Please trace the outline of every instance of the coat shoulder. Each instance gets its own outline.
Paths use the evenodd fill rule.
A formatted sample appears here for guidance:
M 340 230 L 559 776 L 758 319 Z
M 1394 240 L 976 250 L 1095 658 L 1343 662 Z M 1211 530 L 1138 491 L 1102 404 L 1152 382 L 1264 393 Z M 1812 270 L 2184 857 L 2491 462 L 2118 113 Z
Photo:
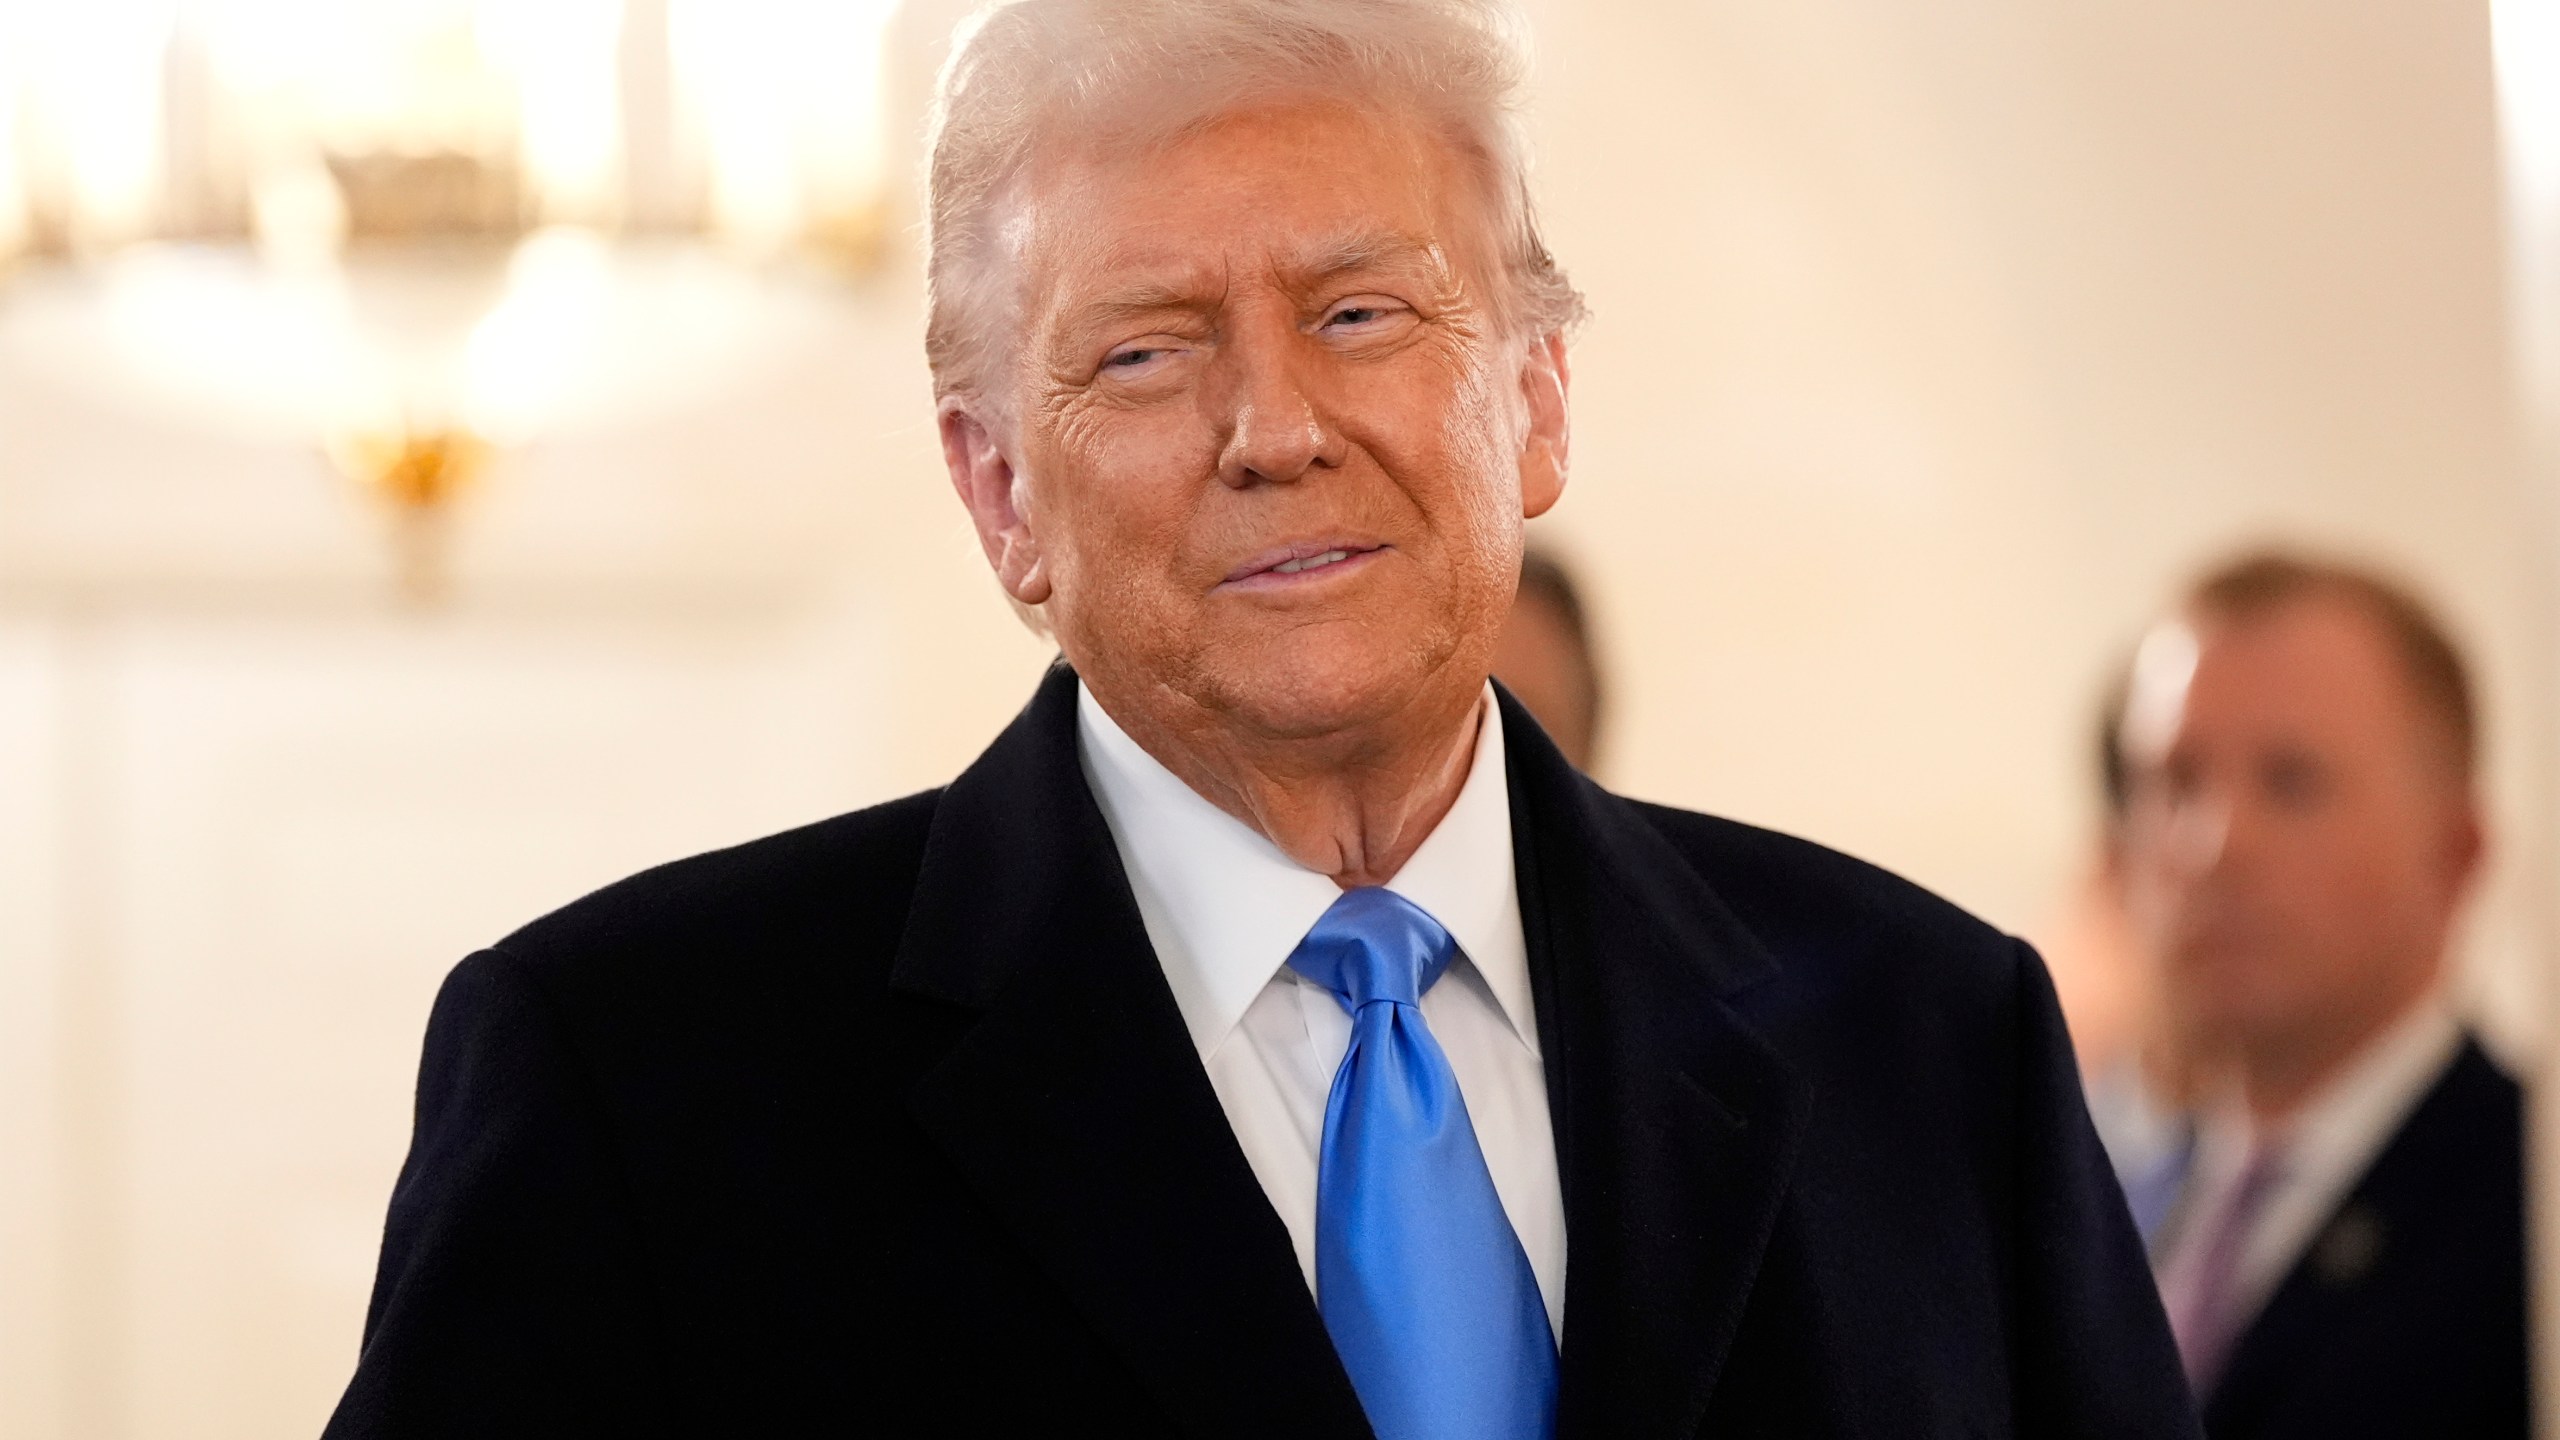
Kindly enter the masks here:
M 1865 1035 L 1842 1059 L 1861 1063 L 1906 1044 L 1931 1057 L 2003 1052 L 2028 1011 L 2052 1007 L 2051 981 L 2032 947 L 1892 871 L 1802 838 L 1710 815 L 1635 802 L 1638 815 L 1673 848 L 1772 961 L 1779 984 L 1758 987 L 1745 1007 L 1829 1033 Z
M 1680 855 L 1743 926 L 1768 948 L 1784 973 L 1822 989 L 1851 984 L 1873 1000 L 1910 989 L 1925 994 L 1937 1005 L 1967 994 L 2006 1011 L 2015 1000 L 2022 956 L 2032 954 L 2022 942 L 1923 887 L 1868 862 L 1802 838 L 1728 819 L 1651 803 L 1627 802 Z
M 731 970 L 777 960 L 875 952 L 884 967 L 902 926 L 941 791 L 934 789 L 740 844 L 655 866 L 590 893 L 518 929 L 496 944 L 547 982 L 575 984 L 607 971 L 626 981 L 655 966 L 713 964 Z

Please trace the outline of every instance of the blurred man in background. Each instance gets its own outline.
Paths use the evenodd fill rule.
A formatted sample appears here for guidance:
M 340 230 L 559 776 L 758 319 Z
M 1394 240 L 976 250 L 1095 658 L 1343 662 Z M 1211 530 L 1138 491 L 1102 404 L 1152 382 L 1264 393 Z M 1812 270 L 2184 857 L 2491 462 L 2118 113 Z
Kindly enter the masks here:
M 1576 769 L 1590 771 L 1595 761 L 1604 691 L 1585 609 L 1576 582 L 1561 560 L 1533 548 L 1524 554 L 1514 603 L 1493 655 L 1492 675 L 1518 698 Z
M 2483 857 L 2473 693 L 2460 654 L 2428 610 L 2400 587 L 2354 567 L 2261 553 L 2212 572 L 2142 644 L 2107 733 L 2111 866 L 2157 996 L 2141 1069 L 2159 1121 L 2127 1126 L 2102 1074 L 2092 1103 L 2108 1124 L 2187 1369 L 2214 1437 L 2520 1436 L 2527 1430 L 2520 1091 L 2451 1015 L 2442 994 L 2451 930 Z

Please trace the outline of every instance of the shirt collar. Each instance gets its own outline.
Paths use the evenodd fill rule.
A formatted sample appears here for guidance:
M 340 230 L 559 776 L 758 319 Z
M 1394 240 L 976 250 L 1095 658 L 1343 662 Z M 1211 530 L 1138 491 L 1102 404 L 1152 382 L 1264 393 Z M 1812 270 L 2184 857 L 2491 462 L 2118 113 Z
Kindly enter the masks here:
M 1113 834 L 1145 925 L 1196 1048 L 1205 1056 L 1217 1047 L 1341 891 L 1330 878 L 1300 867 L 1260 834 L 1201 797 L 1127 735 L 1079 684 L 1079 741 L 1086 776 Z M 1478 732 L 1468 775 L 1449 812 L 1386 887 L 1428 912 L 1449 932 L 1533 1057 L 1538 1049 L 1515 875 L 1502 723 L 1489 684 L 1479 708 Z
M 2258 1142 L 2273 1140 L 2282 1143 L 2287 1174 L 2302 1183 L 2336 1188 L 2352 1181 L 2376 1156 L 2454 1058 L 2462 1043 L 2461 1025 L 2440 995 L 2428 995 L 2384 1029 L 2303 1107 L 2272 1134 L 2262 1133 L 2233 1097 L 2207 1109 L 2199 1139 L 2228 1170 Z
M 2461 1046 L 2460 1026 L 2440 1000 L 2430 995 L 2384 1031 L 2288 1125 L 2284 1139 L 2290 1152 L 2319 1157 L 2341 1170 L 2360 1171 L 2418 1103 Z

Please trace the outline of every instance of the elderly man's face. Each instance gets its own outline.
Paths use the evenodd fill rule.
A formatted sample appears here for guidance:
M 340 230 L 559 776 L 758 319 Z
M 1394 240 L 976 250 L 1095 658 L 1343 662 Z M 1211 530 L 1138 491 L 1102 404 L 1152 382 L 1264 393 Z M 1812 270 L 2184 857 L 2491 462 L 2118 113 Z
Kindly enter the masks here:
M 945 449 L 1001 578 L 1017 599 L 1041 604 L 1069 659 L 1099 693 L 1274 737 L 1314 736 L 1384 719 L 1439 686 L 1480 684 L 1515 583 L 1522 519 L 1552 505 L 1562 485 L 1565 430 L 1561 338 L 1512 339 L 1495 313 L 1484 206 L 1471 168 L 1431 129 L 1365 110 L 1309 103 L 1240 112 L 1157 150 L 1057 153 L 1038 166 L 1010 221 L 1023 302 L 1010 422 L 946 410 Z

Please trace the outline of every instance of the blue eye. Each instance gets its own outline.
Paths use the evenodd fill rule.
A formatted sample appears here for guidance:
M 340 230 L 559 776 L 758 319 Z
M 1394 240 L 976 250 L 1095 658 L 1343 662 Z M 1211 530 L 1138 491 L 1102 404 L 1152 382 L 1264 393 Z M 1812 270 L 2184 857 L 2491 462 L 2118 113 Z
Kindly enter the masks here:
M 1142 364 L 1166 352 L 1156 347 L 1115 352 L 1105 360 L 1106 367 L 1130 368 Z
M 1333 319 L 1335 323 L 1356 325 L 1378 317 L 1384 313 L 1380 307 L 1349 307 L 1335 313 Z

